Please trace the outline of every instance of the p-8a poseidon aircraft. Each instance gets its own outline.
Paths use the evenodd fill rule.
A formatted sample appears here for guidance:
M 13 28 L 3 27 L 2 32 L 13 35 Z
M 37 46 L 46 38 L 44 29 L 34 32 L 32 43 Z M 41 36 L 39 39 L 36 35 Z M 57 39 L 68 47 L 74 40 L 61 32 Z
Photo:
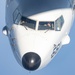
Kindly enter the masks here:
M 6 0 L 6 25 L 2 30 L 5 35 L 8 36 L 13 53 L 15 57 L 19 64 L 27 70 L 32 71 L 38 70 L 41 69 L 47 65 L 54 57 L 58 52 L 61 47 L 62 46 L 69 43 L 70 42 L 70 38 L 68 34 L 69 34 L 74 18 L 75 6 L 75 0 Z

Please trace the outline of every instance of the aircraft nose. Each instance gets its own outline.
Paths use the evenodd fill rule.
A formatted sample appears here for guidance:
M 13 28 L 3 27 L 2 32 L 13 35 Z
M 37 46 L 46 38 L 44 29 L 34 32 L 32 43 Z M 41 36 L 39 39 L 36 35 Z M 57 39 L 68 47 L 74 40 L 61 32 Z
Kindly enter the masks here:
M 32 71 L 38 69 L 41 63 L 41 59 L 39 55 L 35 53 L 31 52 L 30 52 L 28 53 L 27 53 L 23 56 L 22 61 L 23 67 L 28 70 Z

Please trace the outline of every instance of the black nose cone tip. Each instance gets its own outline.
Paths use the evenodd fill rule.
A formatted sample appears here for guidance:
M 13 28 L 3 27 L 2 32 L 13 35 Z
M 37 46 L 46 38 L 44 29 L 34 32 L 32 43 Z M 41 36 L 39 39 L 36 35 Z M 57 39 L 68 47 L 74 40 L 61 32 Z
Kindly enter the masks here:
M 28 70 L 33 71 L 39 68 L 39 67 L 41 63 L 41 59 L 39 55 L 35 53 L 31 52 L 27 53 L 23 56 L 22 61 L 23 67 Z

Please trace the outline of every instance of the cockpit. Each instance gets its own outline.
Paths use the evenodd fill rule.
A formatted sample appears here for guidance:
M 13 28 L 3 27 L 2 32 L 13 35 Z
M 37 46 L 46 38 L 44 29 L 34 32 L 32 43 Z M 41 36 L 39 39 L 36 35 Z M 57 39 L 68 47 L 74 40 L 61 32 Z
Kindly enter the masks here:
M 24 26 L 26 30 L 29 30 L 29 29 L 41 31 L 40 30 L 55 30 L 55 31 L 61 31 L 62 28 L 64 23 L 64 18 L 63 18 L 63 15 L 62 15 L 59 17 L 55 21 L 37 21 L 37 20 L 33 20 L 24 16 L 21 16 L 19 13 L 15 18 L 15 15 L 14 15 L 14 23 L 17 24 Z M 17 12 L 17 11 L 16 11 Z M 15 13 L 14 14 L 15 14 Z
M 54 21 L 40 21 L 38 22 L 38 26 L 37 30 L 50 30 L 61 31 L 62 27 L 64 23 L 64 19 L 62 15 L 60 17 Z M 33 20 L 30 19 L 22 16 L 21 18 L 20 25 L 24 26 L 26 29 L 27 31 L 28 29 L 26 28 L 32 28 L 30 29 L 36 30 L 37 21 Z
M 21 20 L 20 25 L 23 25 L 26 29 L 27 31 L 27 28 L 30 28 L 35 30 L 36 25 L 36 21 L 34 20 L 29 19 L 25 17 L 21 17 Z

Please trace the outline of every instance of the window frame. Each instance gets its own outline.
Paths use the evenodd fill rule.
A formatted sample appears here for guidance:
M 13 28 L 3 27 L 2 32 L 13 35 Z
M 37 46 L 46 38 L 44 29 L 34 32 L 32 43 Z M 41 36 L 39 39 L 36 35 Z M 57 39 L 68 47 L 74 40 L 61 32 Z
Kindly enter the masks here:
M 64 19 L 62 15 L 60 17 L 55 20 L 54 25 L 54 30 L 57 31 L 61 31 L 62 28 L 64 23 Z M 57 24 L 56 25 L 56 23 L 57 23 Z M 59 25 L 58 26 L 58 24 L 59 24 Z M 60 29 L 57 29 L 58 28 Z
M 18 9 L 17 7 L 13 13 L 13 21 L 15 24 L 19 24 L 20 19 L 21 21 L 21 15 Z M 18 18 L 19 16 L 20 18 Z

